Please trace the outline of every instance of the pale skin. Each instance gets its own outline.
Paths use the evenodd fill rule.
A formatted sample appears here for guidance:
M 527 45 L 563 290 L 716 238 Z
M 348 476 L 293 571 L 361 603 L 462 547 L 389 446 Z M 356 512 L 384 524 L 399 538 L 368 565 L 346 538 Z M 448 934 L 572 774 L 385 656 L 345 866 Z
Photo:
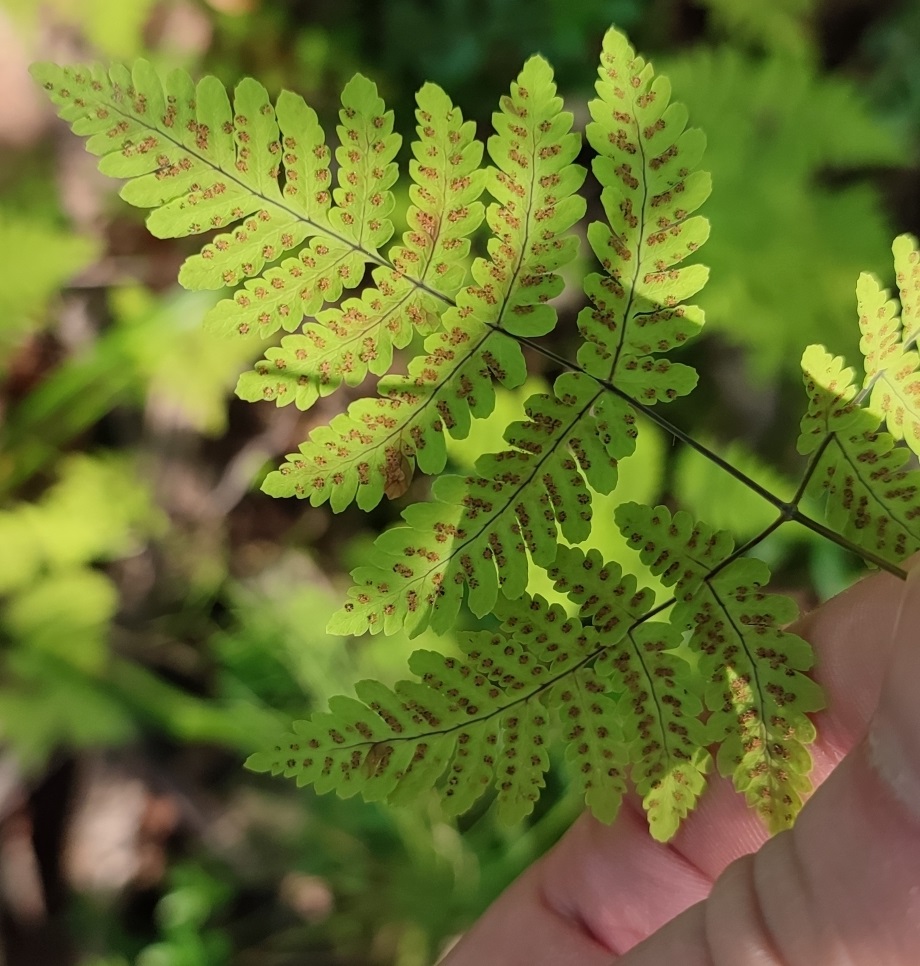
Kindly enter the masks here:
M 915 565 L 905 583 L 885 573 L 870 577 L 802 619 L 794 629 L 812 642 L 818 656 L 816 674 L 827 692 L 828 709 L 815 717 L 819 737 L 814 749 L 816 790 L 792 830 L 771 838 L 726 781 L 714 778 L 702 803 L 668 846 L 651 840 L 639 803 L 631 801 L 611 827 L 583 815 L 557 845 L 505 891 L 444 959 L 441 966 L 773 966 L 912 966 L 920 964 L 920 566 Z

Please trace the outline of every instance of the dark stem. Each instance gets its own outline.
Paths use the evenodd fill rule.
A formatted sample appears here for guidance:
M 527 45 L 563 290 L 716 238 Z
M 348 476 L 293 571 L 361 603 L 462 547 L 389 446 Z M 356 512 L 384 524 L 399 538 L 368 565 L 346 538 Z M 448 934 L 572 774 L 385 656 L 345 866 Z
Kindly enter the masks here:
M 622 390 L 609 380 L 589 373 L 580 365 L 524 336 L 514 336 L 504 333 L 566 369 L 583 374 L 611 393 L 627 402 L 643 415 L 673 437 L 692 448 L 784 513 L 787 520 L 793 520 L 794 504 L 786 503 L 729 462 L 682 430 L 652 407 L 641 403 Z
M 783 523 L 796 522 L 837 545 L 901 579 L 906 579 L 906 571 L 870 550 L 857 545 L 847 538 L 803 513 L 798 506 L 823 454 L 832 441 L 834 434 L 828 433 L 812 457 L 792 500 L 788 502 L 781 499 L 742 471 L 676 426 L 654 408 L 641 403 L 608 380 L 589 373 L 580 365 L 524 336 L 505 334 L 567 369 L 584 374 L 606 390 L 627 402 L 648 419 L 680 441 L 695 450 L 780 511 L 780 517 L 760 535 L 749 541 L 719 566 L 717 570 L 748 550 Z M 664 605 L 652 612 L 657 613 Z
M 794 508 L 792 520 L 808 529 L 869 562 L 903 580 L 907 578 L 907 572 L 869 549 L 856 545 L 845 537 L 816 520 L 801 512 L 798 508 Z
M 785 522 L 796 522 L 857 556 L 902 579 L 906 579 L 906 571 L 868 549 L 860 547 L 847 538 L 803 513 L 798 506 L 816 469 L 820 459 L 834 438 L 832 433 L 825 437 L 812 457 L 792 500 L 784 501 L 712 450 L 682 430 L 652 407 L 639 402 L 608 379 L 590 373 L 577 363 L 525 336 L 514 335 L 494 325 L 494 329 L 568 370 L 582 374 L 627 403 L 676 439 L 693 449 L 780 511 L 778 519 L 760 534 L 746 543 L 715 569 L 714 573 L 754 546 Z M 655 608 L 642 618 L 644 620 L 671 605 L 673 599 Z M 454 300 L 434 292 L 448 304 L 455 305 Z

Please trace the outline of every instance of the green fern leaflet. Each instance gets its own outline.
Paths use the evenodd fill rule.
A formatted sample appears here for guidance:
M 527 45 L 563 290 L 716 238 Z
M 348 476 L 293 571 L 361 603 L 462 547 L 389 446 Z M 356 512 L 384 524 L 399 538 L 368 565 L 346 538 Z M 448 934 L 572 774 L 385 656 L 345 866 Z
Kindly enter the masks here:
M 920 357 L 916 344 L 920 336 L 920 255 L 915 238 L 902 234 L 893 243 L 894 265 L 901 298 L 902 311 L 899 318 L 898 305 L 870 274 L 861 275 L 857 286 L 858 304 L 862 337 L 860 347 L 865 357 L 866 371 L 863 393 L 869 393 L 869 407 L 885 419 L 889 432 L 897 439 L 904 439 L 914 452 L 920 454 Z
M 616 513 L 622 533 L 666 586 L 674 588 L 675 602 L 670 621 L 679 632 L 690 630 L 689 646 L 699 657 L 699 667 L 704 679 L 704 699 L 710 715 L 707 722 L 708 742 L 718 745 L 717 761 L 720 772 L 730 778 L 773 831 L 790 826 L 810 785 L 807 777 L 812 763 L 807 747 L 816 734 L 807 714 L 825 706 L 819 687 L 803 674 L 814 664 L 811 649 L 805 641 L 781 628 L 798 617 L 793 600 L 763 592 L 770 572 L 760 560 L 731 558 L 733 542 L 728 534 L 695 522 L 683 511 L 672 516 L 666 508 L 623 504 Z

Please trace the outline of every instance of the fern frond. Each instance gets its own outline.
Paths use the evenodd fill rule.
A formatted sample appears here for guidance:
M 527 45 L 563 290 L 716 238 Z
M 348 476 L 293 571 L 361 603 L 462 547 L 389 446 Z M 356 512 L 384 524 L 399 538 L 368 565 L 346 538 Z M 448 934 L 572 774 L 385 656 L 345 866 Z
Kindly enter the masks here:
M 530 812 L 544 785 L 551 737 L 559 732 L 588 805 L 605 822 L 614 818 L 630 781 L 642 798 L 654 837 L 668 840 L 703 793 L 714 745 L 717 765 L 773 830 L 788 827 L 809 791 L 811 713 L 823 706 L 821 690 L 804 675 L 814 660 L 808 644 L 781 628 L 796 616 L 794 603 L 767 593 L 768 568 L 736 550 L 729 534 L 664 509 L 623 502 L 615 521 L 650 573 L 675 595 L 653 609 L 653 593 L 596 550 L 577 548 L 592 536 L 595 497 L 615 491 L 621 461 L 635 450 L 637 410 L 707 455 L 721 471 L 731 466 L 648 408 L 692 391 L 697 373 L 667 355 L 698 333 L 705 318 L 691 300 L 708 280 L 706 267 L 686 263 L 709 237 L 708 221 L 695 213 L 711 192 L 709 174 L 696 170 L 705 144 L 682 105 L 670 103 L 670 88 L 615 30 L 606 35 L 587 134 L 606 219 L 587 228 L 601 271 L 587 276 L 577 366 L 525 401 L 526 418 L 507 427 L 500 451 L 479 456 L 468 475 L 437 479 L 430 502 L 408 507 L 402 523 L 380 536 L 329 630 L 335 633 L 448 631 L 463 607 L 501 620 L 500 630 L 461 634 L 456 657 L 418 650 L 409 661 L 418 681 L 359 683 L 355 698 L 339 697 L 250 766 L 365 799 L 404 802 L 442 781 L 449 812 L 465 811 L 493 786 L 502 818 L 518 822 Z M 104 172 L 127 179 L 122 196 L 151 210 L 149 227 L 162 237 L 219 231 L 181 270 L 189 288 L 237 288 L 209 314 L 210 326 L 233 334 L 289 332 L 239 383 L 239 395 L 307 409 L 324 396 L 377 376 L 376 391 L 319 429 L 263 485 L 268 493 L 367 509 L 406 492 L 416 469 L 437 475 L 446 465 L 448 439 L 462 440 L 495 408 L 496 383 L 510 390 L 526 382 L 522 345 L 553 330 L 563 265 L 575 256 L 584 170 L 574 163 L 581 146 L 544 59 L 529 59 L 494 116 L 487 170 L 472 126 L 434 84 L 418 92 L 407 232 L 390 247 L 399 137 L 374 84 L 358 75 L 344 89 L 334 166 L 317 116 L 298 96 L 285 92 L 273 103 L 257 82 L 245 79 L 231 95 L 213 77 L 196 84 L 179 71 L 162 80 L 144 61 L 132 69 L 38 67 L 35 71 L 76 131 L 87 136 Z M 840 361 L 814 347 L 805 358 L 810 403 L 798 447 L 811 458 L 805 482 L 789 504 L 736 468 L 735 477 L 781 514 L 759 536 L 792 519 L 828 533 L 800 509 L 803 493 L 830 493 L 830 522 L 880 564 L 920 548 L 920 473 L 904 469 L 909 455 L 900 438 L 919 450 L 920 253 L 906 236 L 894 244 L 903 313 L 868 275 L 859 284 L 867 378 L 861 394 Z M 527 588 L 536 567 L 570 603 L 553 605 Z M 492 233 L 485 256 L 469 261 L 471 234 L 484 217 Z M 478 197 L 486 187 L 495 200 L 486 210 Z M 409 346 L 404 370 L 390 371 Z
M 494 405 L 494 380 L 512 389 L 526 380 L 526 367 L 519 346 L 505 335 L 481 327 L 473 334 L 461 325 L 433 335 L 426 344 L 430 354 L 413 360 L 406 376 L 390 375 L 378 382 L 379 397 L 361 399 L 350 405 L 347 412 L 334 418 L 328 426 L 318 428 L 289 460 L 266 478 L 262 488 L 270 495 L 308 497 L 314 506 L 328 501 L 335 512 L 354 502 L 365 510 L 376 506 L 385 494 L 391 498 L 405 491 L 417 466 L 425 473 L 439 473 L 446 463 L 445 430 L 460 439 L 469 433 L 472 418 L 488 416 Z
M 624 504 L 617 510 L 617 521 L 629 542 L 666 586 L 673 586 L 676 600 L 670 623 L 681 632 L 690 629 L 689 647 L 699 656 L 699 670 L 706 680 L 705 703 L 711 714 L 707 722 L 708 740 L 719 745 L 716 762 L 721 774 L 729 777 L 773 832 L 791 825 L 810 786 L 811 757 L 807 747 L 816 734 L 808 715 L 824 706 L 820 688 L 804 674 L 814 663 L 811 648 L 802 638 L 781 629 L 798 615 L 792 599 L 763 592 L 770 575 L 765 563 L 751 558 L 732 558 L 733 542 L 725 531 L 716 531 L 681 511 L 672 516 L 666 508 Z
M 242 283 L 233 298 L 222 300 L 205 318 L 210 327 L 230 333 L 256 330 L 266 337 L 281 327 L 292 331 L 302 320 L 362 281 L 367 262 L 380 262 L 379 249 L 391 236 L 392 185 L 398 175 L 393 159 L 401 142 L 372 82 L 358 75 L 343 90 L 339 149 L 339 187 L 332 189 L 328 151 L 315 113 L 295 94 L 283 92 L 273 107 L 263 86 L 247 77 L 235 89 L 232 104 L 221 82 L 206 76 L 196 86 L 183 70 L 161 78 L 147 61 L 138 61 L 133 68 L 65 67 L 39 63 L 31 69 L 76 133 L 87 137 L 87 149 L 101 157 L 100 170 L 113 177 L 128 179 L 120 194 L 128 203 L 152 209 L 146 224 L 157 237 L 178 237 L 236 225 L 188 260 L 179 278 L 188 287 L 217 288 Z
M 559 376 L 552 394 L 533 394 L 524 406 L 529 420 L 511 424 L 504 436 L 514 449 L 478 458 L 473 476 L 440 478 L 433 487 L 433 502 L 411 506 L 403 515 L 407 526 L 393 528 L 377 539 L 371 565 L 356 569 L 348 601 L 329 626 L 334 633 L 393 632 L 403 626 L 413 635 L 428 626 L 441 631 L 453 626 L 467 587 L 469 608 L 479 617 L 493 611 L 500 591 L 512 599 L 523 593 L 528 581 L 528 558 L 545 569 L 554 561 L 560 536 L 575 543 L 589 536 L 591 496 L 587 485 L 606 493 L 615 487 L 617 461 L 634 451 L 635 417 L 628 405 L 610 394 L 599 397 L 592 381 L 578 373 Z
M 688 215 L 709 193 L 709 175 L 688 170 L 698 161 L 703 144 L 700 132 L 683 131 L 687 113 L 678 106 L 668 107 L 667 84 L 636 58 L 621 34 L 611 31 L 606 40 L 589 138 L 603 153 L 594 165 L 604 187 L 604 207 L 616 230 L 597 222 L 588 229 L 593 246 L 609 274 L 590 276 L 586 287 L 596 306 L 581 313 L 578 324 L 586 341 L 578 355 L 586 371 L 559 377 L 551 394 L 535 394 L 525 404 L 530 421 L 512 426 L 504 436 L 512 448 L 477 460 L 475 476 L 435 487 L 434 496 L 448 506 L 417 508 L 404 516 L 410 527 L 393 530 L 379 539 L 370 565 L 356 570 L 349 601 L 330 626 L 337 633 L 397 630 L 403 620 L 412 634 L 429 625 L 444 630 L 455 621 L 466 586 L 471 610 L 479 616 L 492 610 L 500 591 L 512 600 L 526 589 L 529 561 L 545 568 L 552 563 L 560 537 L 575 544 L 588 538 L 591 526 L 591 489 L 607 494 L 616 487 L 617 461 L 633 453 L 636 432 L 633 408 L 603 384 L 612 380 L 624 393 L 647 404 L 674 398 L 691 390 L 697 377 L 688 367 L 651 356 L 683 342 L 702 324 L 702 312 L 680 303 L 704 285 L 707 269 L 697 266 L 676 270 L 672 267 L 700 246 L 709 232 L 706 220 Z M 613 186 L 623 177 L 633 198 Z
M 505 333 L 530 336 L 543 334 L 555 325 L 555 308 L 545 303 L 562 289 L 563 281 L 556 271 L 574 256 L 578 242 L 568 231 L 584 212 L 584 201 L 574 193 L 582 183 L 585 171 L 572 163 L 579 149 L 579 136 L 571 132 L 572 115 L 563 111 L 547 63 L 539 57 L 529 59 L 493 121 L 498 133 L 489 140 L 488 148 L 496 166 L 487 171 L 487 187 L 499 201 L 488 208 L 487 219 L 495 234 L 488 244 L 490 259 L 475 259 L 472 270 L 474 282 L 458 291 L 455 303 L 444 312 L 440 330 L 426 339 L 425 354 L 411 361 L 407 376 L 389 375 L 378 384 L 379 398 L 360 400 L 328 427 L 320 428 L 264 485 L 269 494 L 308 496 L 315 505 L 327 500 L 338 510 L 354 500 L 363 508 L 373 507 L 386 493 L 392 496 L 403 492 L 417 464 L 425 473 L 440 473 L 447 457 L 442 432 L 461 439 L 469 433 L 471 418 L 487 417 L 494 405 L 493 379 L 511 389 L 523 383 L 527 372 L 519 344 Z
M 514 822 L 529 813 L 540 792 L 553 736 L 560 736 L 588 806 L 602 822 L 615 819 L 630 777 L 643 797 L 653 835 L 662 840 L 670 838 L 702 792 L 709 764 L 708 735 L 699 718 L 702 702 L 684 687 L 690 668 L 678 652 L 680 636 L 670 625 L 645 620 L 654 597 L 615 564 L 603 563 L 599 553 L 563 548 L 550 575 L 580 608 L 578 616 L 568 617 L 562 607 L 526 593 L 495 608 L 503 623 L 498 633 L 478 632 L 460 635 L 461 657 L 417 650 L 408 663 L 421 682 L 399 682 L 392 691 L 375 682 L 363 682 L 355 688 L 360 701 L 340 697 L 330 701 L 330 712 L 300 723 L 271 754 L 253 756 L 249 767 L 281 773 L 323 790 L 402 802 L 447 774 L 443 793 L 449 813 L 464 812 L 494 783 L 501 817 Z
M 295 248 L 312 233 L 310 222 L 324 224 L 331 202 L 330 152 L 325 142 L 325 134 L 314 111 L 294 94 L 284 91 L 279 95 L 275 108 L 276 127 L 263 126 L 262 134 L 275 144 L 283 135 L 281 158 L 284 181 L 283 196 L 291 202 L 295 210 L 285 214 L 266 209 L 261 210 L 258 217 L 249 218 L 234 231 L 221 234 L 203 247 L 200 253 L 190 256 L 180 269 L 179 282 L 188 289 L 218 289 L 257 275 L 280 254 Z M 202 80 L 199 95 L 209 88 L 213 88 L 213 98 L 222 100 L 220 87 Z M 225 125 L 228 105 L 221 103 L 218 112 Z M 225 164 L 236 163 L 229 149 L 222 158 Z M 268 98 L 257 92 L 264 108 Z M 237 114 L 233 122 L 239 124 L 241 115 Z
M 704 287 L 709 271 L 702 265 L 674 268 L 705 243 L 710 231 L 707 219 L 691 215 L 707 198 L 711 189 L 710 175 L 696 169 L 706 142 L 698 129 L 686 129 L 687 111 L 681 104 L 669 104 L 670 85 L 666 77 L 656 75 L 619 32 L 610 30 L 605 37 L 597 86 L 599 98 L 589 102 L 592 117 L 585 134 L 597 154 L 592 167 L 603 188 L 601 199 L 609 225 L 596 221 L 587 230 L 591 246 L 606 274 L 591 273 L 585 280 L 585 290 L 594 307 L 586 307 L 579 316 L 579 328 L 585 340 L 577 359 L 590 374 L 615 382 L 618 387 L 641 402 L 668 401 L 689 392 L 697 382 L 694 370 L 655 356 L 682 344 L 698 332 L 704 321 L 701 309 L 681 304 Z
M 314 715 L 310 721 L 296 723 L 293 732 L 270 753 L 252 756 L 249 767 L 297 778 L 299 784 L 311 783 L 320 793 L 334 789 L 343 796 L 360 792 L 368 800 L 402 801 L 435 784 L 445 771 L 444 798 L 449 814 L 465 812 L 494 783 L 500 814 L 505 821 L 517 821 L 530 812 L 544 782 L 551 732 L 550 707 L 555 699 L 545 694 L 559 674 L 579 669 L 599 647 L 596 633 L 539 598 L 516 602 L 500 632 L 461 635 L 462 657 L 445 656 L 431 651 L 417 651 L 410 659 L 410 667 L 422 680 L 400 682 L 391 690 L 375 681 L 360 682 L 356 687 L 357 700 L 341 697 L 330 700 L 330 712 Z M 600 742 L 594 750 L 622 780 L 622 772 Z M 586 673 L 582 687 L 592 692 Z
M 416 331 L 426 335 L 437 329 L 446 299 L 454 298 L 463 281 L 471 234 L 481 222 L 485 209 L 477 199 L 484 188 L 485 173 L 479 170 L 483 151 L 471 122 L 464 122 L 461 113 L 438 86 L 428 83 L 417 93 L 418 140 L 411 145 L 415 157 L 410 163 L 412 202 L 407 217 L 410 228 L 404 235 L 401 246 L 392 246 L 387 255 L 393 267 L 376 267 L 373 273 L 374 285 L 358 297 L 318 314 L 315 321 L 304 324 L 302 334 L 288 336 L 239 381 L 238 395 L 249 400 L 273 399 L 279 406 L 292 403 L 304 410 L 342 385 L 358 385 L 369 372 L 381 376 L 391 368 L 394 349 L 407 346 Z
M 865 358 L 866 371 L 864 388 L 869 394 L 869 408 L 883 418 L 894 439 L 903 439 L 915 453 L 920 453 L 920 360 L 916 345 L 920 330 L 920 252 L 915 239 L 908 235 L 900 235 L 893 244 L 895 271 L 901 298 L 902 313 L 899 318 L 898 304 L 871 274 L 861 274 L 857 286 L 859 320 L 862 336 L 860 348 Z
M 571 131 L 574 116 L 562 110 L 563 100 L 557 96 L 552 69 L 541 56 L 530 57 L 510 92 L 501 98 L 501 111 L 493 114 L 494 135 L 488 139 L 488 151 L 495 165 L 488 170 L 487 188 L 497 202 L 488 208 L 487 221 L 494 234 L 488 245 L 490 259 L 476 259 L 472 274 L 478 285 L 470 287 L 459 301 L 458 315 L 471 315 L 512 334 L 532 337 L 546 334 L 555 326 L 556 310 L 547 302 L 563 291 L 564 283 L 557 270 L 577 255 L 578 239 L 567 231 L 585 214 L 585 201 L 577 193 L 585 178 L 585 169 L 573 163 L 581 147 L 581 136 Z
M 880 415 L 858 405 L 853 369 L 845 368 L 842 358 L 833 356 L 820 346 L 810 346 L 804 354 L 802 363 L 809 400 L 808 410 L 802 420 L 797 450 L 804 455 L 814 454 L 815 462 L 806 492 L 816 497 L 827 496 L 826 511 L 829 525 L 861 547 L 880 554 L 895 565 L 920 547 L 920 472 L 904 468 L 910 454 L 906 448 L 896 446 L 893 436 L 879 429 Z
M 640 730 L 650 722 L 640 719 L 629 738 L 623 738 L 622 714 L 641 718 L 647 696 L 626 679 L 622 660 L 609 660 L 601 672 L 589 664 L 650 608 L 651 594 L 638 590 L 632 577 L 621 580 L 615 565 L 602 572 L 612 580 L 604 590 L 623 621 L 615 634 L 608 614 L 604 632 L 565 615 L 561 607 L 529 595 L 501 605 L 502 629 L 497 633 L 480 632 L 461 635 L 462 658 L 418 650 L 409 663 L 422 682 L 400 682 L 392 692 L 375 682 L 361 682 L 356 688 L 360 703 L 343 697 L 330 700 L 330 712 L 301 723 L 272 753 L 251 758 L 250 767 L 284 774 L 327 791 L 400 801 L 434 784 L 446 769 L 443 795 L 448 812 L 456 815 L 468 809 L 493 783 L 498 791 L 498 808 L 505 821 L 516 821 L 529 813 L 543 785 L 552 735 L 560 728 L 588 805 L 602 821 L 613 821 L 625 792 L 630 757 L 641 762 Z M 667 694 L 673 705 L 659 723 L 668 730 L 668 748 L 681 747 L 682 716 L 681 689 L 664 680 L 656 681 L 656 698 Z M 665 777 L 658 775 L 654 734 L 650 736 L 646 771 L 639 780 L 664 794 Z M 652 673 L 666 677 L 667 657 L 655 656 L 656 646 L 648 648 Z M 605 694 L 612 688 L 632 691 L 618 701 Z M 664 835 L 665 824 L 656 821 L 655 830 Z

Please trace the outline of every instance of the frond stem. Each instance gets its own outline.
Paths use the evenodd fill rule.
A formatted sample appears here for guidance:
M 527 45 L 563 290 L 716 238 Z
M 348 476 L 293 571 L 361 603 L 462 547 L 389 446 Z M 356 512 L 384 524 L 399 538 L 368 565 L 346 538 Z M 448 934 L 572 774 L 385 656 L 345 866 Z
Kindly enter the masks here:
M 761 535 L 746 543 L 740 552 L 745 552 L 784 522 L 795 522 L 901 579 L 906 579 L 906 571 L 872 551 L 858 546 L 847 538 L 802 512 L 798 505 L 823 453 L 834 437 L 833 432 L 825 438 L 810 463 L 792 501 L 784 501 L 715 452 L 682 430 L 652 407 L 638 401 L 608 380 L 588 372 L 580 365 L 524 336 L 511 336 L 519 342 L 569 370 L 582 373 L 608 391 L 627 402 L 643 415 L 682 443 L 692 448 L 780 511 L 779 519 Z M 737 552 L 720 565 L 725 566 L 740 553 Z
M 791 520 L 801 525 L 832 542 L 902 580 L 906 579 L 907 573 L 904 569 L 892 563 L 869 549 L 857 545 L 842 535 L 816 520 L 801 512 L 798 508 L 794 508 Z
M 556 363 L 571 371 L 580 373 L 591 379 L 606 390 L 627 402 L 643 415 L 679 441 L 695 450 L 781 511 L 791 513 L 793 507 L 782 500 L 712 450 L 686 433 L 652 407 L 640 402 L 608 380 L 590 373 L 582 366 L 524 336 L 512 336 L 516 340 Z

